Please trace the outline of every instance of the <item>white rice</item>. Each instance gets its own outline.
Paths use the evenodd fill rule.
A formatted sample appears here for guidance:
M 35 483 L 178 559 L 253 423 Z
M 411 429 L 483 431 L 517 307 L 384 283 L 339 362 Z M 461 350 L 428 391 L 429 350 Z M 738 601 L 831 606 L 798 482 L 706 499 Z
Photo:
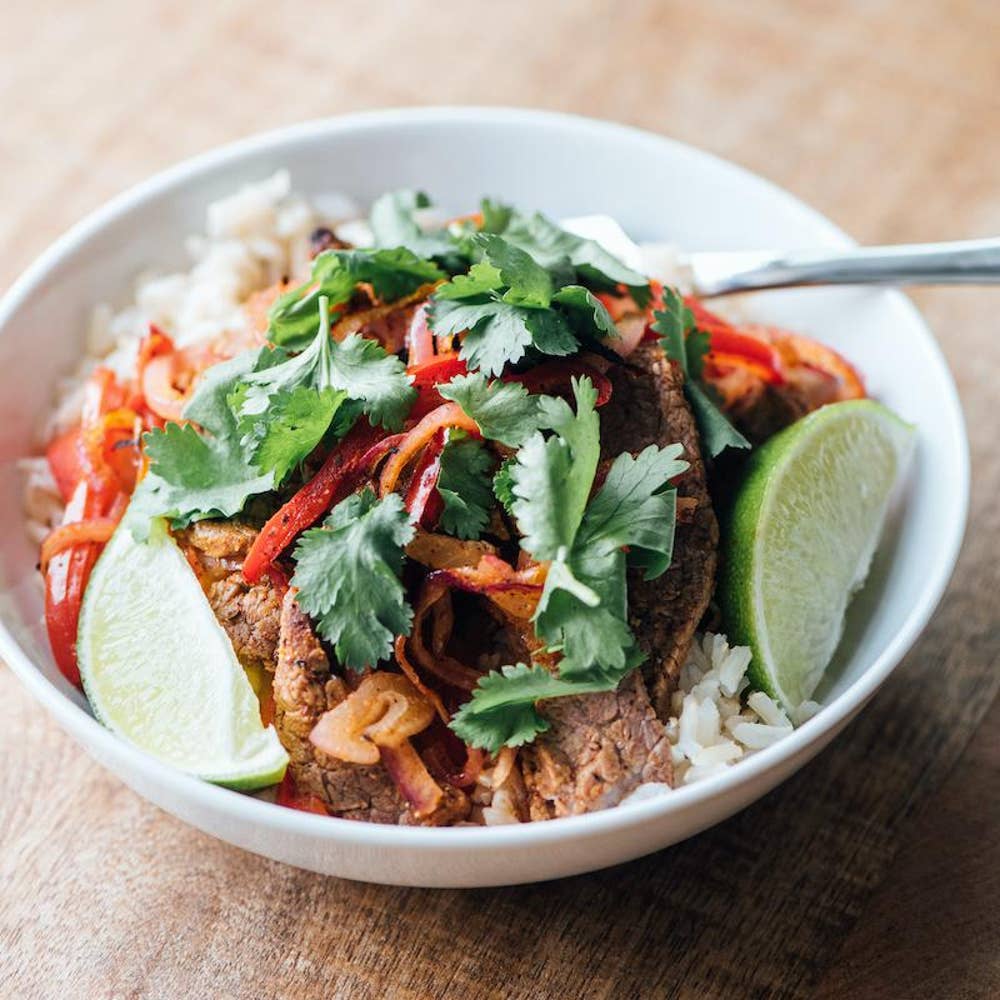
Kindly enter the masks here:
M 696 637 L 680 675 L 678 690 L 673 695 L 672 705 L 674 713 L 665 726 L 672 749 L 675 785 L 688 784 L 721 772 L 755 752 L 773 744 L 791 733 L 796 725 L 812 717 L 821 707 L 815 702 L 805 702 L 791 717 L 765 692 L 751 690 L 746 673 L 751 661 L 751 652 L 748 647 L 730 646 L 724 635 L 705 633 Z

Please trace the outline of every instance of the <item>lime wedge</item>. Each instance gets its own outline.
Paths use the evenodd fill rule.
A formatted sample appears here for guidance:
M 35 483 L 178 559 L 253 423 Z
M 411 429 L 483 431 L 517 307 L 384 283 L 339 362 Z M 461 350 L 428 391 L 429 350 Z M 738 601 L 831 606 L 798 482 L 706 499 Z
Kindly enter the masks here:
M 81 611 L 77 650 L 83 684 L 94 713 L 104 725 L 161 760 L 206 780 L 238 789 L 260 788 L 282 779 L 288 759 L 273 727 L 262 726 L 257 698 L 224 630 L 218 623 L 194 573 L 161 520 L 156 519 L 147 542 L 136 542 L 125 523 L 117 529 L 91 574 Z
M 752 455 L 724 531 L 719 596 L 731 641 L 752 647 L 753 658 L 749 673 L 754 685 L 794 709 L 815 692 L 841 638 L 847 604 L 864 582 L 879 539 L 893 489 L 907 462 L 914 440 L 914 429 L 883 406 L 867 399 L 824 406 L 780 433 Z

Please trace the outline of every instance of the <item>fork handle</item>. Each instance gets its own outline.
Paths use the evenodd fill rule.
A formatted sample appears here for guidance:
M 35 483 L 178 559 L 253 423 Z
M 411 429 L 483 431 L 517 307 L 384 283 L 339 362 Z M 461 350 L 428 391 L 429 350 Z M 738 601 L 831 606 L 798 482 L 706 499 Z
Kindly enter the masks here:
M 712 253 L 692 254 L 688 261 L 692 286 L 697 294 L 708 297 L 752 290 L 810 285 L 869 284 L 907 285 L 912 284 L 1000 284 L 1000 238 L 987 239 L 929 244 L 861 248 L 838 252 L 820 251 L 794 251 L 782 253 Z

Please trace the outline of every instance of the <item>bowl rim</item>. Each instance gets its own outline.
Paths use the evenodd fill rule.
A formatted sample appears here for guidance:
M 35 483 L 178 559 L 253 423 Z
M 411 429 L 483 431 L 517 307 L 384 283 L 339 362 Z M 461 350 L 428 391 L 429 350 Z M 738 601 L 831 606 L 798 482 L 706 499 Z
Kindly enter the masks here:
M 500 848 L 526 849 L 567 839 L 588 838 L 640 826 L 732 794 L 840 729 L 864 706 L 919 637 L 939 602 L 952 575 L 964 535 L 969 507 L 969 448 L 961 405 L 951 372 L 935 338 L 915 306 L 901 292 L 887 292 L 897 310 L 911 322 L 917 343 L 944 376 L 947 396 L 942 402 L 952 415 L 952 445 L 959 476 L 949 483 L 953 511 L 945 526 L 944 553 L 894 637 L 866 667 L 860 677 L 819 713 L 781 740 L 719 774 L 659 796 L 597 812 L 549 821 L 486 827 L 425 828 L 375 824 L 309 814 L 211 784 L 165 764 L 110 732 L 48 680 L 4 623 L 0 623 L 0 654 L 28 690 L 76 740 L 162 787 L 177 800 L 190 800 L 193 805 L 271 830 L 347 846 L 478 852 Z M 252 135 L 176 163 L 116 195 L 76 223 L 35 259 L 0 299 L 0 336 L 11 318 L 50 271 L 98 231 L 150 200 L 243 158 L 299 140 L 404 125 L 526 125 L 570 129 L 605 139 L 619 137 L 649 148 L 658 147 L 728 171 L 755 184 L 807 217 L 829 247 L 848 247 L 855 242 L 827 218 L 778 185 L 733 162 L 657 133 L 613 122 L 560 112 L 504 106 L 428 106 L 374 110 L 310 120 Z

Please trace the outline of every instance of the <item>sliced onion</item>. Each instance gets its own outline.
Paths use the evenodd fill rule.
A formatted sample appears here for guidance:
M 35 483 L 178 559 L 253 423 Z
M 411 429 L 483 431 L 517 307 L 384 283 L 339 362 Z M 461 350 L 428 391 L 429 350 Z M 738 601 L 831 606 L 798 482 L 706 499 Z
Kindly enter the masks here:
M 433 579 L 437 574 L 432 573 L 425 581 L 414 610 L 413 625 L 410 638 L 410 645 L 414 658 L 423 669 L 451 687 L 470 693 L 482 677 L 481 672 L 469 667 L 442 651 L 433 654 L 427 647 L 424 641 L 423 630 L 424 623 L 432 607 L 447 594 L 448 582 Z
M 47 574 L 49 563 L 58 554 L 75 545 L 85 543 L 106 543 L 116 529 L 119 519 L 110 517 L 97 517 L 86 520 L 61 525 L 52 530 L 42 542 L 40 557 L 40 568 L 43 575 Z
M 441 720 L 446 724 L 450 722 L 451 716 L 445 707 L 439 695 L 425 684 L 420 677 L 416 669 L 410 661 L 406 651 L 406 636 L 398 636 L 395 642 L 395 658 L 402 671 L 414 686 L 434 707 Z
M 409 804 L 413 816 L 418 819 L 424 818 L 432 814 L 440 806 L 444 792 L 430 774 L 420 757 L 410 742 L 407 740 L 394 747 L 384 747 L 381 751 L 381 760 L 397 788 Z
M 358 764 L 373 764 L 379 762 L 379 748 L 398 746 L 409 737 L 427 728 L 434 716 L 433 707 L 407 678 L 401 675 L 381 671 L 366 675 L 357 688 L 335 707 L 323 715 L 310 734 L 310 741 L 322 751 L 335 758 Z
M 629 357 L 635 350 L 643 339 L 647 326 L 647 316 L 643 313 L 632 313 L 622 317 L 615 324 L 619 334 L 619 338 L 605 341 L 608 347 L 624 358 Z
M 534 564 L 524 569 L 516 570 L 503 560 L 493 555 L 484 555 L 475 567 L 463 566 L 436 571 L 428 577 L 429 581 L 486 596 L 511 618 L 521 622 L 530 620 L 534 614 L 544 586 L 547 570 L 545 564 Z

